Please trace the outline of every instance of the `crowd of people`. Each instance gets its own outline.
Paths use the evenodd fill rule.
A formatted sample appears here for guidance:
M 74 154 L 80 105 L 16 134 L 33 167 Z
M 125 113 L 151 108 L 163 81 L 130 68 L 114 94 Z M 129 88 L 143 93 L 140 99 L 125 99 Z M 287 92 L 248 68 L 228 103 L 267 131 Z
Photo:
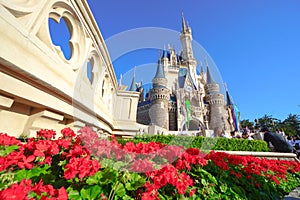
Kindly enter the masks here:
M 283 130 L 284 129 L 278 129 L 274 132 L 271 131 L 268 127 L 264 127 L 259 129 L 244 127 L 240 132 L 234 131 L 230 131 L 230 136 L 226 135 L 224 131 L 220 129 L 215 129 L 214 132 L 215 136 L 221 137 L 232 138 L 236 138 L 252 140 L 264 140 L 268 145 L 271 151 L 280 152 L 292 153 L 296 153 L 299 158 L 300 154 L 300 137 L 297 135 L 290 137 L 292 136 L 287 136 Z

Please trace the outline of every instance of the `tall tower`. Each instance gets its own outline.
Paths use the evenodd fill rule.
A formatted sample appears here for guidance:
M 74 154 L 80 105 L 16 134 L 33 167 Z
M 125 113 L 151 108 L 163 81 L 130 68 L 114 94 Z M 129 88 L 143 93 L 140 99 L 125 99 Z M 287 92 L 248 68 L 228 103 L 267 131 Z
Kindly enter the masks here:
M 212 76 L 208 67 L 207 65 L 207 78 L 205 87 L 206 91 L 206 101 L 208 102 L 209 106 L 209 129 L 221 128 L 222 129 L 227 130 L 227 119 L 225 107 L 224 96 L 221 92 L 220 94 L 219 84 L 215 82 Z
M 182 63 L 188 67 L 186 68 L 189 68 L 191 76 L 193 79 L 194 83 L 197 83 L 196 74 L 196 67 L 197 63 L 196 60 L 193 55 L 192 42 L 192 31 L 185 21 L 183 13 L 182 14 L 182 28 L 180 36 L 180 39 L 182 47 L 182 56 L 183 60 Z M 197 87 L 197 84 L 196 85 Z
M 170 91 L 167 87 L 167 80 L 165 76 L 164 71 L 162 64 L 159 59 L 156 74 L 152 81 L 153 87 L 150 91 L 150 96 L 151 106 L 149 110 L 149 115 L 151 120 L 150 124 L 153 124 L 164 128 L 168 130 L 169 128 L 169 116 L 168 111 L 170 95 Z

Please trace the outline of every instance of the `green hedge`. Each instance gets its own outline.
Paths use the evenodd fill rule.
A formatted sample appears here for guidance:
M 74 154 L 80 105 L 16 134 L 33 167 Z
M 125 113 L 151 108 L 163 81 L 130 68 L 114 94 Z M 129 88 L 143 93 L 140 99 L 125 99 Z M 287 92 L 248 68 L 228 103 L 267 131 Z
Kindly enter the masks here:
M 238 151 L 249 151 L 264 152 L 268 152 L 269 150 L 267 143 L 261 140 L 252 140 L 240 139 L 218 138 L 200 137 L 186 136 L 182 136 L 166 135 L 168 136 L 160 135 L 144 135 L 138 136 L 132 139 L 118 139 L 119 143 L 124 144 L 129 141 L 136 143 L 143 142 L 148 143 L 152 141 L 155 142 L 159 142 L 164 144 L 181 146 L 199 148 L 203 150 L 215 150 Z

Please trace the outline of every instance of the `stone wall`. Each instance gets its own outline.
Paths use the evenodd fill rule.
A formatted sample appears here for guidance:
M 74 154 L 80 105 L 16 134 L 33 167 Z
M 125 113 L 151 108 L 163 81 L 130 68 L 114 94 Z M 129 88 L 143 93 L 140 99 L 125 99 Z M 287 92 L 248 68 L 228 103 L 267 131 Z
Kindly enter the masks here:
M 139 94 L 122 91 L 119 91 L 112 63 L 103 38 L 86 1 L 76 0 L 30 0 L 26 1 L 4 0 L 0 2 L 0 25 L 1 29 L 0 44 L 0 132 L 6 132 L 17 137 L 21 135 L 34 136 L 36 131 L 41 128 L 50 128 L 58 131 L 66 126 L 77 128 L 87 125 L 92 126 L 95 131 L 110 133 L 133 135 L 139 130 L 139 126 L 136 122 L 136 110 Z M 49 29 L 49 19 L 59 23 L 64 20 L 70 32 L 70 58 L 66 59 L 60 47 L 55 45 L 52 40 Z M 88 76 L 88 67 L 92 68 Z

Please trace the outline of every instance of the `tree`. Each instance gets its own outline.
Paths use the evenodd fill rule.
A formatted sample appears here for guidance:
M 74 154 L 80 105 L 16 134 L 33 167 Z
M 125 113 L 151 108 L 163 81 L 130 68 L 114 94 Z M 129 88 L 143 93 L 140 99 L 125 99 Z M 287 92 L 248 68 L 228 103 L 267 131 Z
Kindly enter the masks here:
M 289 114 L 287 119 L 285 119 L 282 123 L 282 127 L 287 135 L 291 135 L 290 136 L 298 134 L 299 136 L 300 134 L 300 116 L 295 114 Z
M 262 128 L 263 127 L 267 127 L 271 129 L 273 131 L 275 131 L 275 129 L 280 128 L 281 121 L 279 119 L 275 118 L 270 115 L 264 115 L 264 116 L 258 119 L 257 121 L 257 125 Z
M 248 127 L 252 127 L 254 124 L 254 123 L 249 121 L 249 119 L 244 120 L 240 121 L 240 124 L 242 128 Z

